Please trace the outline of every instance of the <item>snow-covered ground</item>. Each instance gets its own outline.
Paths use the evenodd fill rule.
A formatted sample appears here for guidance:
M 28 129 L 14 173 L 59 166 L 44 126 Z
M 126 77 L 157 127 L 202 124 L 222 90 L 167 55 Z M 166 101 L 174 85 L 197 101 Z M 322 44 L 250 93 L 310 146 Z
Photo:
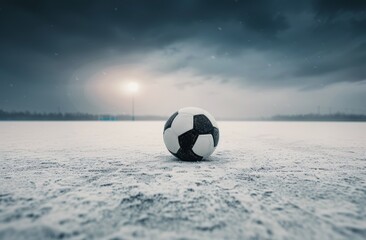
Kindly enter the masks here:
M 0 122 L 0 239 L 195 239 L 366 239 L 366 123 L 239 122 L 219 122 L 221 136 L 218 148 L 209 160 L 198 162 L 183 162 L 176 159 L 166 150 L 162 138 L 163 122 Z

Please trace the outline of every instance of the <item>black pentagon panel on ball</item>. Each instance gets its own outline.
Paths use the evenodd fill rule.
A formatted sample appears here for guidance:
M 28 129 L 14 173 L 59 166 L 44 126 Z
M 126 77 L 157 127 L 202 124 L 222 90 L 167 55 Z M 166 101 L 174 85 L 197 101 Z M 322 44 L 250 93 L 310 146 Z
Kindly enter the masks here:
M 219 140 L 219 129 L 215 127 L 214 127 L 211 132 L 212 137 L 213 137 L 214 142 L 214 146 L 215 148 L 218 144 Z
M 194 130 L 195 130 L 200 134 L 206 134 L 211 132 L 213 128 L 213 126 L 211 122 L 205 115 L 201 114 L 194 116 Z
M 191 149 L 181 149 L 183 148 L 179 149 L 177 153 L 173 155 L 180 159 L 186 161 L 197 161 L 202 160 L 203 157 L 201 156 L 196 155 Z
M 184 133 L 178 137 L 180 148 L 184 150 L 191 150 L 193 147 L 197 139 L 199 134 L 195 130 L 191 130 Z
M 167 121 L 165 124 L 164 129 L 164 131 L 169 128 L 171 127 L 173 121 L 178 114 L 178 112 L 175 112 Z

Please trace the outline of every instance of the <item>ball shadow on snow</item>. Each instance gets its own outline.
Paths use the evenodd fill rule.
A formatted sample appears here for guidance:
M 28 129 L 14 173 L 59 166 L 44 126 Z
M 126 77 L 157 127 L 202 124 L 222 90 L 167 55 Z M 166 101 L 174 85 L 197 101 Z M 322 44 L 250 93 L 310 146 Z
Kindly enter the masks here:
M 187 164 L 191 163 L 195 163 L 200 162 L 200 163 L 211 162 L 218 160 L 218 158 L 216 157 L 211 157 L 210 155 L 210 157 L 198 160 L 182 160 L 174 156 L 169 156 L 168 155 L 164 156 L 165 159 L 172 162 L 189 163 Z

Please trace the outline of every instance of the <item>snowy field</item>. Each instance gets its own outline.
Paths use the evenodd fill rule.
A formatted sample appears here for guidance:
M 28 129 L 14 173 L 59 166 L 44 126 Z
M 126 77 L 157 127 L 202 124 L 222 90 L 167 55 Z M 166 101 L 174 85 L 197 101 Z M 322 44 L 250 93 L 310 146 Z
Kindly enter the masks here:
M 166 150 L 162 138 L 163 122 L 0 122 L 0 239 L 232 239 L 366 239 L 366 123 L 240 122 L 219 122 L 221 136 L 218 148 L 209 160 L 198 162 L 183 162 L 176 159 Z

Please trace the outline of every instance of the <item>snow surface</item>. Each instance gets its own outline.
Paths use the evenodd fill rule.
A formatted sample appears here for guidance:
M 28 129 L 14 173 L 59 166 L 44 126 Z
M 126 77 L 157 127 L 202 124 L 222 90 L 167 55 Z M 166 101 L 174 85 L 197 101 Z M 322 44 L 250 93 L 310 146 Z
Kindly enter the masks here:
M 366 239 L 366 123 L 236 122 L 220 122 L 220 144 L 209 160 L 198 162 L 185 162 L 175 159 L 165 148 L 162 137 L 164 122 L 0 122 L 0 239 L 203 239 Z

